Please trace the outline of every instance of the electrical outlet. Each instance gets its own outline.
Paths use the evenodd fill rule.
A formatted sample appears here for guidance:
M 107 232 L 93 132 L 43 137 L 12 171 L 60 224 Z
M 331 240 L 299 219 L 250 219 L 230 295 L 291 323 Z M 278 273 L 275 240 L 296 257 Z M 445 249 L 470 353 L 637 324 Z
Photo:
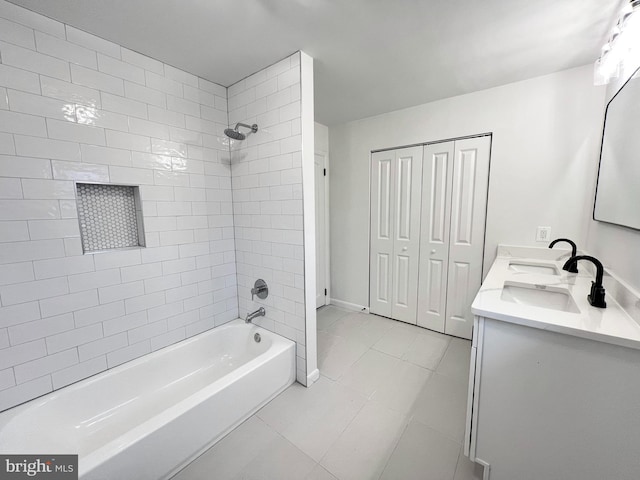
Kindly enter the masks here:
M 538 226 L 536 232 L 536 241 L 541 242 L 546 242 L 550 241 L 551 233 L 551 227 L 545 226 Z

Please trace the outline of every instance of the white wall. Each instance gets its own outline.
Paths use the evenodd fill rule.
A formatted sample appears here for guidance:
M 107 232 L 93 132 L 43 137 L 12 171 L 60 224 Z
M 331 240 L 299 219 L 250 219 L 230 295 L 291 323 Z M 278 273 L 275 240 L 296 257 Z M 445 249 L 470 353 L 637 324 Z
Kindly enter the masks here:
M 0 411 L 233 319 L 238 312 L 228 143 L 222 132 L 227 124 L 227 90 L 223 87 L 6 2 L 0 1 L 0 97 Z M 140 185 L 147 248 L 83 255 L 76 212 L 74 184 L 76 180 Z
M 640 291 L 640 249 L 640 231 L 607 223 L 594 221 L 592 216 L 593 200 L 595 193 L 595 182 L 594 180 L 591 201 L 585 213 L 588 222 L 587 250 L 602 261 L 606 268 L 628 284 L 636 291 Z M 624 74 L 610 83 L 607 88 L 606 100 L 608 103 L 622 85 L 628 80 L 638 67 L 638 65 L 628 65 Z M 635 180 L 640 188 L 640 179 Z M 593 168 L 597 169 L 597 162 Z
M 249 135 L 245 141 L 234 141 L 231 148 L 234 217 L 237 259 L 239 309 L 242 317 L 261 306 L 265 306 L 266 316 L 257 318 L 253 322 L 297 342 L 297 380 L 306 385 L 305 313 L 303 204 L 301 98 L 301 54 L 299 52 L 229 87 L 229 123 L 258 124 L 259 132 Z M 269 296 L 263 300 L 256 298 L 252 302 L 250 290 L 258 278 L 264 279 L 269 286 Z
M 331 276 L 332 298 L 360 306 L 368 306 L 369 210 L 369 157 L 372 150 L 489 132 L 493 133 L 484 266 L 486 270 L 494 259 L 497 244 L 543 245 L 535 242 L 536 226 L 551 226 L 552 237 L 566 236 L 574 239 L 584 248 L 588 222 L 584 212 L 592 202 L 592 187 L 596 173 L 605 88 L 593 86 L 591 65 L 545 76 L 330 127 L 331 249 Z

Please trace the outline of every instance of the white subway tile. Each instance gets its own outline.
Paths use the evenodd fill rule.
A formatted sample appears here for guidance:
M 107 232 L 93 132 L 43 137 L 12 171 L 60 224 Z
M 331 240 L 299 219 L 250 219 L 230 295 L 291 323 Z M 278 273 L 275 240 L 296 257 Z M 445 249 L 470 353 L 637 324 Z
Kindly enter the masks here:
M 69 181 L 31 179 L 22 179 L 22 188 L 25 199 L 75 199 L 75 187 L 73 182 Z
M 10 388 L 15 386 L 15 380 L 13 372 L 13 369 L 6 369 L 0 372 L 0 391 Z
M 175 142 L 153 138 L 151 141 L 151 151 L 158 154 L 167 155 L 177 157 L 187 157 L 187 145 Z
M 116 131 L 108 130 L 106 132 L 106 140 L 107 146 L 111 147 L 144 152 L 151 152 L 151 142 L 149 137 Z
M 98 305 L 98 296 L 96 290 L 89 290 L 89 291 L 77 293 L 41 300 L 40 303 L 41 313 L 43 317 L 47 317 L 82 309 Z
M 194 87 L 198 87 L 198 78 L 194 75 L 183 70 L 178 69 L 170 65 L 165 65 L 164 72 L 165 77 L 176 81 L 180 83 L 186 84 Z
M 300 151 L 302 150 L 302 135 L 295 135 L 281 140 L 280 141 L 280 147 L 281 153 L 290 153 Z
M 78 356 L 77 349 L 72 349 L 51 355 L 19 365 L 14 368 L 15 377 L 18 384 L 23 383 L 65 368 L 78 363 Z
M 267 109 L 272 110 L 277 109 L 292 102 L 291 90 L 288 88 L 285 89 L 272 94 L 267 97 Z
M 124 115 L 116 113 L 98 109 L 94 107 L 87 107 L 80 105 L 76 105 L 76 111 L 77 123 L 80 124 L 111 129 L 125 132 L 129 130 L 128 117 Z
M 162 262 L 163 266 L 163 275 L 167 275 L 189 271 L 196 269 L 195 258 L 191 257 L 177 260 L 168 260 Z
M 173 96 L 174 95 L 167 95 L 167 110 L 168 110 L 198 117 L 200 114 L 200 105 L 195 101 L 191 101 L 191 100 Z M 213 99 L 213 95 L 211 98 Z M 184 126 L 184 120 L 183 123 Z
M 37 74 L 7 65 L 0 64 L 0 85 L 5 87 L 37 94 L 41 93 L 40 92 L 39 76 Z
M 127 333 L 120 333 L 115 335 L 107 336 L 98 340 L 78 346 L 79 358 L 81 362 L 97 357 L 103 358 L 108 353 L 128 346 Z
M 185 328 L 178 328 L 168 332 L 151 338 L 151 346 L 152 352 L 178 342 L 184 340 L 186 336 Z
M 114 335 L 121 332 L 125 332 L 130 329 L 147 324 L 147 311 L 142 311 L 129 315 L 123 315 L 104 321 L 103 324 L 104 332 L 105 336 Z
M 25 70 L 65 80 L 70 80 L 69 68 L 69 64 L 65 61 L 24 48 L 13 45 L 0 41 L 0 50 L 3 64 L 9 65 L 15 67 Z
M 67 40 L 76 44 L 116 58 L 120 58 L 120 46 L 116 44 L 73 27 L 69 25 L 65 25 L 66 29 L 66 36 Z
M 148 339 L 139 343 L 108 353 L 107 356 L 108 367 L 112 368 L 116 366 L 132 360 L 148 353 L 150 353 L 150 343 Z
M 22 189 L 21 182 L 19 178 L 0 178 L 0 199 L 18 199 L 23 198 L 23 194 Z
M 198 284 L 192 284 L 171 289 L 164 292 L 167 302 L 175 302 L 189 298 L 194 297 L 198 295 Z
M 161 247 L 149 248 L 143 249 L 141 253 L 143 263 L 149 263 L 170 260 L 178 259 L 179 255 L 178 247 L 174 246 L 169 246 L 165 247 Z
M 193 115 L 197 117 L 200 115 L 199 108 L 200 105 L 204 105 L 212 107 L 216 106 L 215 105 L 215 95 L 211 93 L 202 90 L 188 85 L 184 85 L 183 87 L 185 99 L 198 104 L 198 112 Z M 226 107 L 224 110 L 226 111 Z
M 51 119 L 47 119 L 48 136 L 55 139 L 97 145 L 105 145 L 105 132 L 103 128 L 94 127 Z
M 31 240 L 38 240 L 80 237 L 79 227 L 77 219 L 63 219 L 61 220 L 33 220 L 29 221 L 29 231 Z
M 12 134 L 0 132 L 0 154 L 3 155 L 7 154 L 10 155 L 15 155 L 15 146 Z
M 118 301 L 112 303 L 75 311 L 73 313 L 76 328 L 83 326 L 119 318 L 125 315 L 124 305 L 124 301 Z
M 62 332 L 72 330 L 74 327 L 73 317 L 70 313 L 65 315 L 17 324 L 9 327 L 8 329 L 10 340 L 13 345 L 17 345 L 39 339 Z
M 52 373 L 51 377 L 54 389 L 58 389 L 76 382 L 106 370 L 107 366 L 106 356 L 105 355 L 83 362 L 77 364 Z
M 23 262 L 19 263 L 15 263 L 4 265 L 0 265 L 0 285 L 6 285 L 17 284 L 34 280 L 33 266 L 31 262 Z
M 37 51 L 72 63 L 95 69 L 97 69 L 96 52 L 59 38 L 36 31 L 35 36 Z
M 94 341 L 103 337 L 102 328 L 101 323 L 78 328 L 62 333 L 50 336 L 46 338 L 47 350 L 49 355 L 90 342 Z
M 80 66 L 71 63 L 71 75 L 72 83 L 85 86 L 118 95 L 124 95 L 124 82 L 122 79 Z
M 99 91 L 94 89 L 70 83 L 70 82 L 44 76 L 40 76 L 40 84 L 43 96 L 61 100 L 73 105 L 77 104 L 100 108 L 101 103 Z
M 167 321 L 164 319 L 133 329 L 132 329 L 127 332 L 130 345 L 142 341 L 148 339 L 155 336 L 161 335 L 167 331 Z
M 169 127 L 165 124 L 154 121 L 150 121 L 138 118 L 132 118 L 129 119 L 129 129 L 131 133 L 168 140 L 169 138 Z M 150 110 L 153 107 L 149 106 Z M 149 117 L 152 118 L 150 113 Z
M 30 302 L 8 307 L 0 308 L 0 328 L 4 328 L 10 326 L 39 319 L 40 318 L 40 314 L 38 302 Z
M 60 208 L 60 215 L 62 219 L 68 219 L 72 218 L 77 219 L 78 215 L 77 214 L 77 206 L 75 200 L 59 200 Z
M 75 256 L 80 256 L 84 254 L 81 241 L 79 237 L 72 238 L 63 238 L 65 253 L 66 257 Z
M 160 244 L 164 246 L 171 245 L 177 245 L 191 243 L 194 241 L 193 235 L 193 231 L 187 230 L 185 231 L 172 231 L 160 232 Z
M 144 286 L 141 280 L 134 282 L 127 283 L 98 288 L 100 303 L 103 304 L 138 296 L 144 294 Z
M 140 187 L 140 194 L 143 201 L 174 201 L 174 189 L 169 186 L 150 186 L 144 185 Z M 169 160 L 170 163 L 170 157 L 163 157 Z M 145 220 L 145 226 L 146 224 L 146 218 Z
M 130 250 L 126 250 L 109 252 L 98 253 L 94 255 L 95 266 L 96 270 L 103 270 L 105 269 L 123 267 L 133 265 L 137 265 L 141 263 L 141 251 L 146 253 L 147 249 L 134 249 Z
M 49 159 L 63 160 L 75 162 L 80 162 L 80 149 L 78 143 L 28 136 L 14 135 L 17 155 L 27 157 L 33 157 Z
M 271 78 L 280 74 L 286 71 L 291 68 L 291 64 L 292 64 L 291 60 L 296 54 L 293 55 L 282 60 L 266 68 L 266 72 L 267 78 Z
M 202 188 L 186 187 L 182 187 L 176 186 L 174 189 L 174 193 L 176 201 L 206 202 L 206 189 Z M 191 177 L 187 175 L 187 177 L 190 181 Z M 186 175 L 184 174 L 177 174 L 180 175 Z
M 147 106 L 145 103 L 115 95 L 103 92 L 101 97 L 102 99 L 102 107 L 106 110 L 131 116 L 146 119 L 147 117 Z
M 123 62 L 112 57 L 98 54 L 98 68 L 101 72 L 133 82 L 145 85 L 145 74 L 143 69 L 128 63 Z
M 145 290 L 147 294 L 161 291 L 166 290 L 180 286 L 182 282 L 180 274 L 176 273 L 171 275 L 162 275 L 164 276 L 144 280 Z
M 38 178 L 52 178 L 51 171 L 51 162 L 47 160 L 36 158 L 10 156 L 0 155 L 0 176 L 7 177 Z
M 0 410 L 6 409 L 27 401 L 50 392 L 52 391 L 51 376 L 45 376 L 2 391 L 2 395 L 0 397 Z
M 125 308 L 128 315 L 139 311 L 146 310 L 165 304 L 165 292 L 159 292 L 143 295 L 131 298 L 125 300 Z
M 182 143 L 190 145 L 196 145 L 201 146 L 203 143 L 203 136 L 200 132 L 196 132 L 189 130 L 181 129 L 183 128 L 170 127 L 169 129 L 170 139 L 175 142 Z
M 132 152 L 132 162 L 134 167 L 141 168 L 159 170 L 171 170 L 172 166 L 172 161 L 170 156 L 138 152 Z
M 0 17 L 0 40 L 33 50 L 35 49 L 34 34 L 33 29 L 24 26 Z
M 4 369 L 46 356 L 47 352 L 44 340 L 38 340 L 16 345 L 11 347 L 0 349 L 0 369 L 4 370 Z
M 61 38 L 65 38 L 64 24 L 22 7 L 3 1 L 0 5 L 0 16 L 12 21 Z
M 162 275 L 162 266 L 160 262 L 153 263 L 131 266 L 121 268 L 121 274 L 122 282 L 132 282 L 149 278 L 157 277 Z
M 66 103 L 62 101 L 55 99 L 18 91 L 16 90 L 8 90 L 8 96 L 11 110 L 17 112 L 41 116 L 74 122 L 76 122 L 75 105 Z
M 213 83 L 202 78 L 198 78 L 198 86 L 200 89 L 221 97 L 227 98 L 227 88 L 221 85 Z
M 47 135 L 45 120 L 41 117 L 15 112 L 4 110 L 0 110 L 0 129 L 6 132 L 16 134 L 22 134 L 42 137 L 46 137 Z
M 163 108 L 166 107 L 166 94 L 162 92 L 133 83 L 125 81 L 125 97 L 148 104 L 158 106 Z
M 126 62 L 140 67 L 146 70 L 149 70 L 160 75 L 164 75 L 164 67 L 163 63 L 149 57 L 123 47 L 122 50 L 122 60 Z
M 94 163 L 107 165 L 126 166 L 132 166 L 132 152 L 127 150 L 91 145 L 81 145 L 81 151 L 82 161 L 88 163 Z
M 53 175 L 55 179 L 64 180 L 89 181 L 102 182 L 109 182 L 109 171 L 107 166 L 101 165 L 95 165 L 82 163 L 68 162 L 53 160 L 52 165 Z
M 288 70 L 279 74 L 277 78 L 278 82 L 278 90 L 283 90 L 296 84 L 299 84 L 300 80 L 300 70 L 297 68 L 292 68 Z
M 266 97 L 275 93 L 278 91 L 279 79 L 280 78 L 274 77 L 267 80 L 257 85 L 255 91 L 255 95 L 256 99 Z
M 167 125 L 185 128 L 185 117 L 183 113 L 166 110 L 149 104 L 148 109 L 148 115 L 150 120 L 157 122 L 166 126 Z M 161 138 L 166 138 L 164 137 L 158 137 Z
M 121 280 L 120 274 L 118 269 L 111 269 L 93 272 L 93 258 L 91 258 L 91 264 L 92 268 L 84 271 L 89 273 L 85 273 L 69 276 L 68 279 L 70 292 L 76 292 L 119 284 Z M 76 273 L 81 273 L 78 271 L 74 272 L 69 272 L 69 274 Z M 86 258 L 84 257 L 73 257 L 76 258 Z
M 126 167 L 110 166 L 109 169 L 111 182 L 117 183 L 140 184 L 153 184 L 154 182 L 153 170 L 134 168 Z
M 159 75 L 149 71 L 145 71 L 146 80 L 146 84 L 149 88 L 180 97 L 184 97 L 183 96 L 182 84 L 178 82 L 168 78 Z M 165 68 L 166 71 L 166 65 Z
M 153 184 L 158 185 L 179 186 L 186 187 L 190 185 L 189 176 L 185 173 L 175 172 L 171 172 L 160 170 L 155 170 L 153 173 Z M 189 213 L 180 213 L 183 214 L 190 214 L 190 210 Z
M 17 220 L 54 219 L 59 218 L 59 206 L 57 200 L 0 200 L 0 220 Z

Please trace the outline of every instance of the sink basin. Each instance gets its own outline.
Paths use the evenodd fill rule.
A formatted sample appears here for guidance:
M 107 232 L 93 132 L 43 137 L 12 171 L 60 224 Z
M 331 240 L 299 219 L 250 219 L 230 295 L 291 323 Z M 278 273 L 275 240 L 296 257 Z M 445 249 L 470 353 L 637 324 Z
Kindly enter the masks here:
M 538 274 L 555 275 L 559 275 L 558 269 L 555 265 L 551 264 L 537 264 L 518 262 L 509 262 L 509 269 L 519 273 L 529 273 Z
M 581 313 L 568 290 L 563 288 L 543 285 L 518 283 L 514 282 L 505 282 L 501 296 L 501 300 L 523 305 L 531 306 L 559 311 L 575 313 Z

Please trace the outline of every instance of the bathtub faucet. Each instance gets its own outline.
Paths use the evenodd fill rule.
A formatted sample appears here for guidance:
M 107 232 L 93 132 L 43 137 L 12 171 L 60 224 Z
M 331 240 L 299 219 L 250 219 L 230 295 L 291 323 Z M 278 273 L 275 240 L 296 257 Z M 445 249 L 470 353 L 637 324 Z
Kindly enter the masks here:
M 259 309 L 251 313 L 248 313 L 246 319 L 245 318 L 246 323 L 251 323 L 254 318 L 261 316 L 265 316 L 266 313 L 264 308 L 260 307 Z

